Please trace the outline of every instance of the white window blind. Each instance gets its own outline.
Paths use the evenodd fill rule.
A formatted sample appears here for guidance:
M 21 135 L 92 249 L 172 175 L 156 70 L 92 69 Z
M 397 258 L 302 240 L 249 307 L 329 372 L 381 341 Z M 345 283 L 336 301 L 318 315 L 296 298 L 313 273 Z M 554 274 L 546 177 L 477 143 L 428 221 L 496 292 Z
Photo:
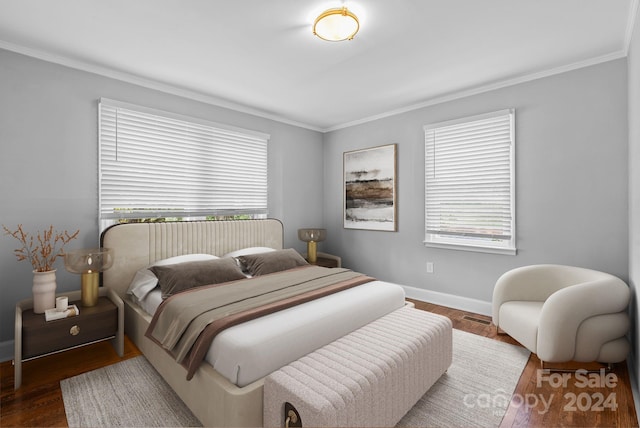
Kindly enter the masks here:
M 188 217 L 214 215 L 267 214 L 267 147 L 268 135 L 149 109 L 111 100 L 101 99 L 99 107 L 100 140 L 99 209 L 101 219 L 167 217 Z
M 430 245 L 471 249 L 475 247 L 515 254 L 514 153 L 514 111 L 510 109 L 477 116 L 425 126 L 425 244 Z

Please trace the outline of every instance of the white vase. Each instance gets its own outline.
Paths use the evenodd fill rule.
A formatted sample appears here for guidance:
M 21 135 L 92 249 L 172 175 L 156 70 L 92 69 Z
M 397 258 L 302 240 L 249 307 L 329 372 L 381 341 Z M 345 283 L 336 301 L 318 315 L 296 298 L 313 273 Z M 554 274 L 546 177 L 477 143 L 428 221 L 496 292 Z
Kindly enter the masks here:
M 34 274 L 32 291 L 33 295 L 33 307 L 34 313 L 44 313 L 46 309 L 50 309 L 55 307 L 56 277 L 56 269 L 50 271 L 42 272 L 33 271 Z

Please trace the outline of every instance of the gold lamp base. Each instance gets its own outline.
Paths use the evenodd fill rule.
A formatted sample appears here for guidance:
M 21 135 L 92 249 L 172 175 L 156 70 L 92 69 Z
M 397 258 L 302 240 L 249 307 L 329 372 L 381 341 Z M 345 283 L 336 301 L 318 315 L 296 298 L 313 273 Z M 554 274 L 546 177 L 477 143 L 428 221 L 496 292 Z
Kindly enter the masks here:
M 99 295 L 99 272 L 93 271 L 83 272 L 81 275 L 81 298 L 82 306 L 87 307 L 95 306 L 97 304 Z
M 317 262 L 317 243 L 314 241 L 311 241 L 307 242 L 307 259 L 310 264 L 316 264 Z

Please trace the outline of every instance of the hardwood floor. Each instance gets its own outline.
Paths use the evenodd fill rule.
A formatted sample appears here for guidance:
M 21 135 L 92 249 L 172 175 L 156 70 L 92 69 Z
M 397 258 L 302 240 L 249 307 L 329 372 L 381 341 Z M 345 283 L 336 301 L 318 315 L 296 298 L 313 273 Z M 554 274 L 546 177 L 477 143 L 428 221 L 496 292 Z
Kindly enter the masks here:
M 566 381 L 562 380 L 563 374 L 554 372 L 548 373 L 541 371 L 540 361 L 532 354 L 523 372 L 508 410 L 502 422 L 502 427 L 607 427 L 611 426 L 638 427 L 637 418 L 626 364 L 618 364 L 611 373 L 602 377 L 599 373 L 581 377 L 573 373 L 564 373 Z M 70 377 L 140 355 L 140 351 L 125 336 L 125 355 L 121 359 L 107 341 L 23 363 L 23 386 L 16 392 L 13 388 L 13 367 L 10 361 L 0 363 L 0 427 L 14 426 L 19 427 L 36 426 L 67 427 L 67 423 L 59 381 Z M 413 301 L 417 308 L 447 316 L 452 320 L 454 328 L 508 343 L 518 345 L 516 341 L 505 335 L 497 334 L 488 317 L 418 301 Z M 547 409 L 544 403 L 550 403 Z

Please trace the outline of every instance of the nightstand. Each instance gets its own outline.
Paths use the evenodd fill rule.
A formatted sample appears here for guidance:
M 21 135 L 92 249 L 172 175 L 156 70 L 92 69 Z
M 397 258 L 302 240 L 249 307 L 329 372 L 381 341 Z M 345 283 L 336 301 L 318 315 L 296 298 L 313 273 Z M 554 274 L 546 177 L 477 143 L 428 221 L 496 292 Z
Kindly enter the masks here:
M 317 252 L 317 261 L 314 265 L 325 267 L 333 268 L 337 268 L 342 267 L 341 261 L 341 257 L 321 252 Z M 306 253 L 305 256 L 306 259 Z
M 101 287 L 99 291 L 99 297 L 97 305 L 90 307 L 83 307 L 80 302 L 81 292 L 77 291 L 57 294 L 60 296 L 69 296 L 69 304 L 74 304 L 78 306 L 80 314 L 72 317 L 46 322 L 44 314 L 35 314 L 32 309 L 33 305 L 32 299 L 26 299 L 16 303 L 15 330 L 14 382 L 14 389 L 18 389 L 21 385 L 22 375 L 22 362 L 94 343 L 105 340 L 111 340 L 116 351 L 122 358 L 124 351 L 124 305 L 119 296 L 112 290 Z

